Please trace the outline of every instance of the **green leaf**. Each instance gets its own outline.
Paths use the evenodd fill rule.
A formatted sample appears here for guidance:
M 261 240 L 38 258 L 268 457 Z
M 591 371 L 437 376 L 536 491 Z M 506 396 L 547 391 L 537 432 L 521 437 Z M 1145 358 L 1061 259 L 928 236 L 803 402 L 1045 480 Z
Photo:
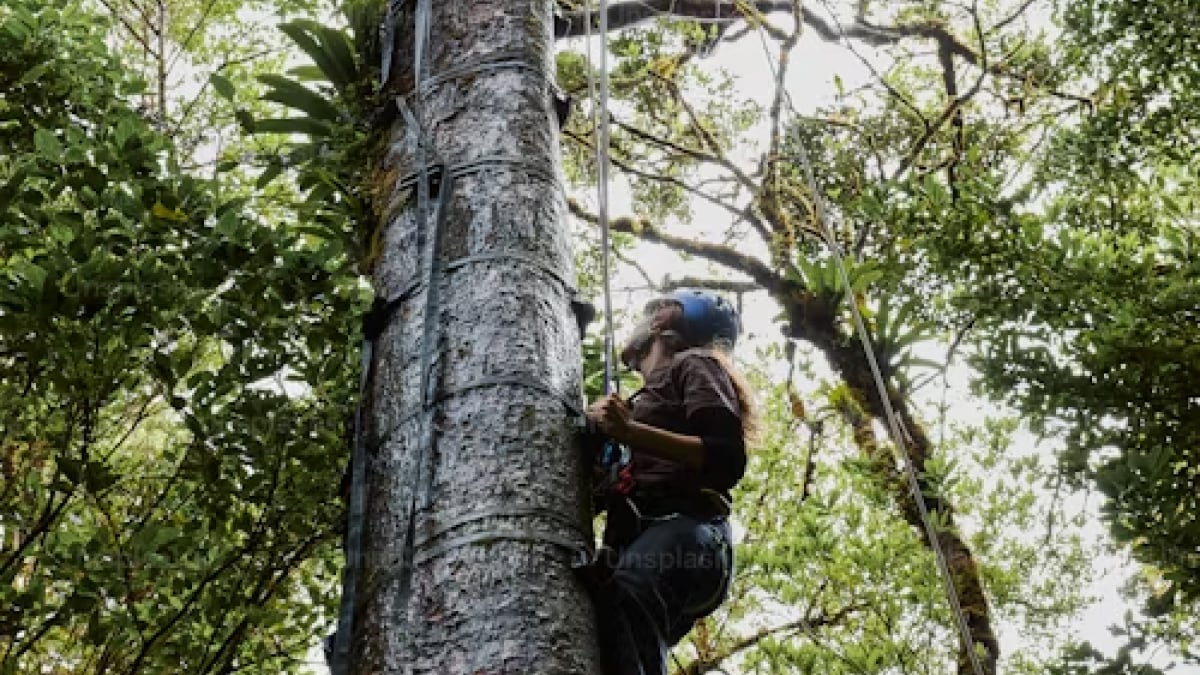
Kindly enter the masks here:
M 170 359 L 168 355 L 161 352 L 155 352 L 152 356 L 152 364 L 154 372 L 165 381 L 170 382 L 175 380 Z
M 114 136 L 117 146 L 122 149 L 128 147 L 130 141 L 136 137 L 138 130 L 132 120 L 128 118 L 122 118 L 117 123 L 114 130 Z M 139 147 L 139 143 L 135 143 L 134 148 Z
M 358 79 L 357 69 L 352 42 L 347 32 L 322 24 L 314 24 L 314 30 L 318 35 L 325 50 L 331 57 L 334 63 L 339 70 L 339 75 L 347 86 L 354 84 Z
M 802 276 L 804 285 L 809 289 L 814 291 L 818 290 L 820 281 L 820 275 L 818 267 L 810 262 L 804 257 L 797 257 L 795 263 Z
M 61 156 L 63 149 L 59 140 L 53 131 L 43 128 L 38 128 L 34 134 L 34 145 L 39 155 L 47 159 L 56 160 Z
M 280 162 L 270 162 L 258 177 L 255 182 L 256 188 L 261 190 L 277 177 L 281 174 L 283 168 Z
M 908 367 L 928 368 L 935 370 L 940 370 L 943 368 L 944 364 L 924 358 L 906 358 L 902 360 L 901 364 Z
M 897 351 L 905 350 L 920 341 L 931 338 L 936 332 L 937 327 L 933 324 L 928 322 L 919 322 L 910 326 L 908 332 L 901 332 L 905 326 L 896 326 L 896 330 L 890 337 L 892 347 Z
M 114 485 L 119 479 L 119 475 L 115 473 L 106 465 L 102 462 L 94 461 L 87 462 L 84 472 L 84 480 L 89 489 L 94 492 L 100 492 Z
M 65 607 L 75 613 L 82 614 L 89 612 L 98 603 L 98 599 L 95 595 L 83 594 L 78 592 L 71 595 L 65 603 Z
M 328 98 L 294 81 L 278 75 L 262 75 L 257 78 L 272 88 L 260 98 L 267 100 L 274 101 L 306 113 L 312 118 L 333 123 L 339 119 L 340 115 L 339 109 L 329 102 Z
M 307 64 L 288 69 L 287 74 L 291 75 L 305 81 L 328 81 L 328 79 L 318 66 L 308 64 Z
M 241 128 L 247 133 L 252 134 L 256 132 L 256 121 L 252 114 L 247 110 L 243 109 L 238 109 L 235 113 L 235 118 Z
M 83 475 L 83 463 L 75 459 L 64 457 L 59 457 L 56 461 L 57 466 L 62 473 L 71 484 L 76 485 L 82 481 Z
M 231 80 L 224 76 L 214 72 L 210 75 L 209 80 L 217 94 L 229 101 L 233 101 L 235 96 L 236 90 Z
M 840 292 L 842 284 L 836 258 L 830 257 L 825 263 L 818 268 L 820 281 L 820 287 L 828 293 Z
M 310 57 L 325 76 L 341 93 L 345 93 L 347 89 L 355 80 L 354 73 L 355 69 L 352 52 L 347 48 L 348 41 L 343 34 L 339 39 L 330 35 L 338 32 L 308 20 L 298 20 L 280 25 L 280 29 Z
M 48 61 L 33 66 L 24 73 L 16 85 L 21 86 L 38 81 L 44 75 L 52 63 Z
M 235 215 L 239 214 L 244 207 L 249 201 L 249 197 L 236 197 L 220 204 L 213 213 L 218 217 L 223 217 L 227 214 L 231 214 Z
M 9 261 L 9 269 L 16 272 L 17 276 L 23 278 L 30 283 L 31 286 L 40 291 L 44 284 L 47 277 L 47 271 L 43 268 L 30 261 L 21 258 L 17 258 Z
M 319 137 L 323 137 L 331 135 L 331 129 L 325 122 L 307 117 L 295 117 L 291 118 L 273 118 L 254 120 L 254 133 L 259 134 L 269 133 L 288 134 L 301 134 Z
M 884 337 L 889 329 L 891 321 L 891 317 L 892 299 L 885 297 L 880 299 L 878 312 L 876 313 L 875 322 L 877 336 Z
M 854 293 L 859 293 L 864 291 L 883 278 L 884 272 L 876 266 L 865 264 L 852 271 L 851 276 L 851 291 Z

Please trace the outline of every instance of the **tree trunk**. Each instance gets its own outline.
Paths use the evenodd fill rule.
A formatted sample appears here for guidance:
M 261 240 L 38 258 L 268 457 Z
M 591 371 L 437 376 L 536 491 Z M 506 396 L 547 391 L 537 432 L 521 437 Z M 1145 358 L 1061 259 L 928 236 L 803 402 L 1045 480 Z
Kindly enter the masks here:
M 407 102 L 382 135 L 388 140 L 375 174 L 382 195 L 383 249 L 373 277 L 379 297 L 402 299 L 377 343 L 364 415 L 368 454 L 367 513 L 350 673 L 597 673 L 591 604 L 570 570 L 573 552 L 591 541 L 585 474 L 577 438 L 581 364 L 578 333 L 571 310 L 572 252 L 565 221 L 557 125 L 554 113 L 551 0 L 416 0 L 391 19 L 397 40 L 388 88 Z M 415 28 L 422 4 L 430 9 L 427 38 Z M 423 164 L 430 167 L 426 186 L 416 175 Z

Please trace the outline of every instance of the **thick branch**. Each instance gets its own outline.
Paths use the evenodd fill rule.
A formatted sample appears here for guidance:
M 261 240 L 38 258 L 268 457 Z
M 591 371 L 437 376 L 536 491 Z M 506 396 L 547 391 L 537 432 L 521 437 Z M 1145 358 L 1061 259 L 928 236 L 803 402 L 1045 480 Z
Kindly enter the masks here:
M 909 39 L 926 39 L 936 43 L 938 51 L 948 53 L 984 70 L 989 74 L 1025 81 L 1025 74 L 1013 71 L 1001 63 L 988 64 L 984 55 L 956 37 L 945 24 L 937 22 L 923 22 L 885 26 L 874 24 L 861 16 L 847 28 L 836 21 L 830 21 L 806 8 L 800 8 L 800 20 L 826 42 L 837 42 L 845 39 L 856 40 L 875 47 L 894 45 Z M 608 22 L 611 31 L 620 30 L 655 17 L 664 16 L 709 23 L 722 23 L 739 21 L 765 14 L 796 10 L 796 2 L 777 0 L 761 0 L 752 3 L 744 0 L 630 0 L 609 5 Z M 580 37 L 586 34 L 585 22 L 589 16 L 584 10 L 576 10 L 562 15 L 556 37 Z M 1058 90 L 1047 90 L 1050 95 L 1091 105 L 1092 101 L 1089 97 Z M 1025 2 L 1018 10 L 991 28 L 988 32 L 994 32 L 1010 24 L 1023 13 L 1031 2 Z M 590 16 L 594 33 L 598 14 L 593 12 Z
M 666 278 L 661 284 L 662 290 L 672 290 L 680 288 L 700 288 L 731 293 L 746 293 L 760 290 L 761 286 L 755 282 L 751 282 L 701 278 L 687 276 L 677 279 Z
M 755 3 L 742 0 L 631 0 L 626 2 L 615 2 L 608 6 L 608 23 L 610 30 L 620 30 L 659 16 L 671 17 L 709 23 L 724 23 L 745 19 L 747 9 L 752 13 L 763 14 L 793 10 L 793 0 L 760 0 Z M 598 25 L 598 11 L 589 14 L 582 9 L 564 14 L 555 37 L 581 37 L 587 33 L 587 19 L 591 19 L 593 33 Z
M 914 418 L 906 400 L 892 387 L 887 386 L 887 395 L 906 435 L 904 441 L 906 454 L 918 476 L 918 485 L 927 510 L 939 525 L 933 542 L 929 540 L 918 502 L 895 467 L 894 461 L 882 448 L 872 425 L 872 418 L 884 419 L 884 406 L 862 357 L 854 343 L 847 343 L 824 351 L 835 369 L 846 383 L 854 400 L 840 406 L 840 411 L 851 429 L 855 443 L 878 473 L 878 479 L 891 491 L 903 518 L 913 527 L 929 550 L 940 550 L 948 565 L 959 605 L 965 616 L 972 642 L 984 648 L 983 664 L 985 675 L 996 674 L 999 649 L 983 581 L 973 551 L 963 539 L 955 522 L 953 508 L 924 477 L 926 463 L 932 452 L 932 444 L 922 424 Z M 965 674 L 973 672 L 966 645 L 959 645 L 959 672 Z
M 818 438 L 822 436 L 824 422 L 819 420 L 815 422 L 806 422 L 810 434 L 808 451 L 806 455 L 800 490 L 800 498 L 801 504 L 810 497 L 815 476 L 816 464 L 816 456 L 818 448 Z
M 610 31 L 617 31 L 656 17 L 666 17 L 710 23 L 722 23 L 743 20 L 749 16 L 796 11 L 796 2 L 789 0 L 760 0 L 753 2 L 737 0 L 630 0 L 609 4 L 608 9 L 608 24 Z M 979 56 L 972 48 L 960 41 L 942 24 L 929 22 L 886 26 L 875 25 L 861 17 L 847 29 L 836 25 L 806 8 L 800 8 L 800 20 L 825 41 L 835 42 L 845 38 L 855 39 L 874 46 L 895 44 L 905 39 L 918 38 L 929 39 L 946 46 L 951 52 L 973 64 L 978 64 Z M 598 23 L 598 10 L 589 15 L 582 9 L 563 15 L 557 37 L 582 37 L 587 33 L 585 20 L 590 16 L 594 32 Z
M 610 4 L 608 8 L 608 24 L 610 31 L 620 30 L 657 17 L 668 17 L 705 23 L 724 23 L 740 21 L 751 17 L 780 12 L 796 12 L 797 2 L 788 0 L 759 0 L 753 3 L 742 0 L 631 0 Z M 962 48 L 964 58 L 975 58 L 971 49 L 956 40 L 940 25 L 931 23 L 904 25 L 892 27 L 876 26 L 861 18 L 848 30 L 842 30 L 807 8 L 801 7 L 799 13 L 802 22 L 814 30 L 822 40 L 833 42 L 847 36 L 875 46 L 894 44 L 906 38 L 950 39 Z M 577 10 L 563 15 L 555 36 L 560 38 L 585 36 L 588 32 L 586 22 L 590 17 L 594 33 L 598 24 L 598 9 L 590 14 L 583 10 Z

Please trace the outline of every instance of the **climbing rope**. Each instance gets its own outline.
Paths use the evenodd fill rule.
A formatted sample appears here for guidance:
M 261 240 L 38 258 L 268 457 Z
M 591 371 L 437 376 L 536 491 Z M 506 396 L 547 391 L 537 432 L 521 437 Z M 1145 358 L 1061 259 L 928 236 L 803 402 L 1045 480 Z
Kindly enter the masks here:
M 597 88 L 592 63 L 591 0 L 585 0 L 585 47 L 589 96 L 591 103 L 597 171 L 597 196 L 598 218 L 601 234 L 601 258 L 604 322 L 604 392 L 606 396 L 620 391 L 615 364 L 615 345 L 610 275 L 610 231 L 608 199 L 610 126 L 609 113 L 609 80 L 607 62 L 608 0 L 599 0 L 599 55 L 598 59 L 599 83 Z M 608 438 L 603 447 L 601 463 L 608 471 L 608 484 L 618 489 L 629 489 L 633 482 L 630 464 L 631 454 L 628 448 Z
M 585 0 L 585 44 L 587 79 L 593 127 L 597 175 L 597 198 L 598 218 L 601 234 L 601 272 L 603 292 L 604 330 L 604 393 L 619 393 L 619 383 L 615 374 L 615 346 L 610 281 L 610 232 L 608 198 L 609 151 L 610 135 L 608 108 L 609 81 L 607 63 L 608 0 L 599 0 L 599 93 L 597 98 L 597 86 L 592 66 L 591 0 Z
M 835 262 L 840 281 L 847 294 L 847 298 L 856 332 L 863 347 L 875 387 L 882 403 L 890 436 L 895 447 L 894 453 L 902 466 L 921 521 L 923 530 L 930 543 L 962 645 L 968 656 L 974 675 L 986 675 L 976 651 L 970 628 L 963 610 L 948 562 L 940 544 L 921 489 L 915 465 L 908 451 L 910 436 L 893 408 L 871 339 L 860 310 L 850 295 L 851 282 L 845 261 L 845 255 L 828 222 L 829 218 L 824 199 L 819 191 L 809 155 L 803 139 L 797 139 L 799 166 L 814 203 L 816 220 L 822 240 L 828 247 Z M 760 28 L 759 32 L 773 77 L 780 87 L 784 87 L 784 96 L 793 115 L 800 116 L 783 82 L 779 82 L 777 67 Z
M 959 634 L 975 675 L 985 675 L 974 646 L 974 641 L 944 552 L 939 541 L 922 492 L 915 465 L 907 449 L 911 437 L 904 428 L 893 407 L 861 312 L 852 298 L 848 298 L 856 331 L 863 346 L 875 387 L 883 405 L 890 435 L 906 475 L 907 481 L 945 586 L 947 598 L 955 617 Z M 803 142 L 798 142 L 806 180 L 815 202 L 822 235 L 834 258 L 841 282 L 848 295 L 851 284 L 841 248 L 825 220 L 823 201 L 818 195 L 814 177 Z

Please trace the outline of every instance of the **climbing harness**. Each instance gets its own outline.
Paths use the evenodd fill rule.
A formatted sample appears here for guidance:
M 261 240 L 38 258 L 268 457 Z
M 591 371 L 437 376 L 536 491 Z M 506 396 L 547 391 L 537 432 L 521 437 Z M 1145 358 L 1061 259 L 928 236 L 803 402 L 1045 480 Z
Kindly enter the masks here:
M 937 533 L 930 517 L 913 461 L 907 450 L 911 437 L 896 414 L 889 397 L 870 337 L 858 305 L 852 300 L 848 302 L 856 332 L 864 350 L 876 389 L 883 406 L 890 436 L 895 447 L 894 453 L 902 466 L 926 536 L 929 540 L 955 621 L 960 640 L 968 656 L 974 675 L 986 675 L 976 651 L 970 628 L 963 610 L 945 553 L 938 542 Z M 824 199 L 819 191 L 806 145 L 802 139 L 797 141 L 799 165 L 815 206 L 815 215 L 822 240 L 828 247 L 836 266 L 841 284 L 848 292 L 852 287 L 845 261 L 845 255 L 828 222 L 829 218 Z M 759 33 L 775 80 L 779 80 L 776 66 L 760 29 Z M 800 116 L 785 88 L 784 92 L 793 115 Z
M 447 276 L 470 265 L 503 260 L 527 268 L 564 289 L 582 329 L 587 305 L 579 302 L 573 285 L 556 270 L 520 251 L 495 250 L 442 261 L 442 238 L 457 178 L 498 168 L 515 170 L 558 187 L 557 176 L 525 158 L 512 156 L 485 156 L 452 166 L 440 158 L 418 116 L 425 95 L 437 84 L 490 71 L 519 70 L 537 75 L 556 96 L 555 107 L 562 121 L 561 105 L 550 72 L 512 52 L 494 54 L 430 75 L 429 50 L 433 0 L 416 0 L 414 23 L 414 89 L 410 94 L 392 99 L 410 131 L 409 140 L 415 150 L 416 171 L 398 181 L 398 190 L 416 189 L 417 250 L 425 253 L 414 276 L 400 285 L 401 292 L 392 300 L 377 298 L 364 318 L 358 403 L 354 416 L 344 574 L 337 627 L 329 657 L 332 675 L 347 675 L 359 596 L 364 593 L 362 555 L 368 459 L 365 431 L 365 400 L 372 377 L 376 344 L 398 309 L 425 290 L 420 362 L 420 405 L 372 440 L 380 448 L 407 424 L 419 420 L 422 426 L 410 471 L 406 526 L 397 566 L 383 575 L 399 579 L 398 602 L 403 606 L 411 592 L 414 566 L 465 545 L 504 540 L 550 543 L 577 555 L 592 548 L 590 534 L 579 524 L 550 509 L 534 505 L 479 510 L 453 519 L 430 532 L 418 527 L 418 517 L 431 506 L 434 448 L 437 432 L 435 416 L 440 402 L 482 387 L 523 387 L 557 399 L 576 420 L 584 417 L 578 400 L 557 390 L 552 384 L 526 375 L 493 375 L 445 389 L 439 375 L 438 343 L 442 340 L 438 322 L 440 284 Z M 398 13 L 407 0 L 389 0 L 383 32 L 381 87 L 386 88 L 390 75 Z M 525 527 L 515 519 L 532 519 L 556 525 L 554 529 Z M 375 462 L 374 470 L 383 470 L 382 462 Z M 565 529 L 573 536 L 558 534 Z

